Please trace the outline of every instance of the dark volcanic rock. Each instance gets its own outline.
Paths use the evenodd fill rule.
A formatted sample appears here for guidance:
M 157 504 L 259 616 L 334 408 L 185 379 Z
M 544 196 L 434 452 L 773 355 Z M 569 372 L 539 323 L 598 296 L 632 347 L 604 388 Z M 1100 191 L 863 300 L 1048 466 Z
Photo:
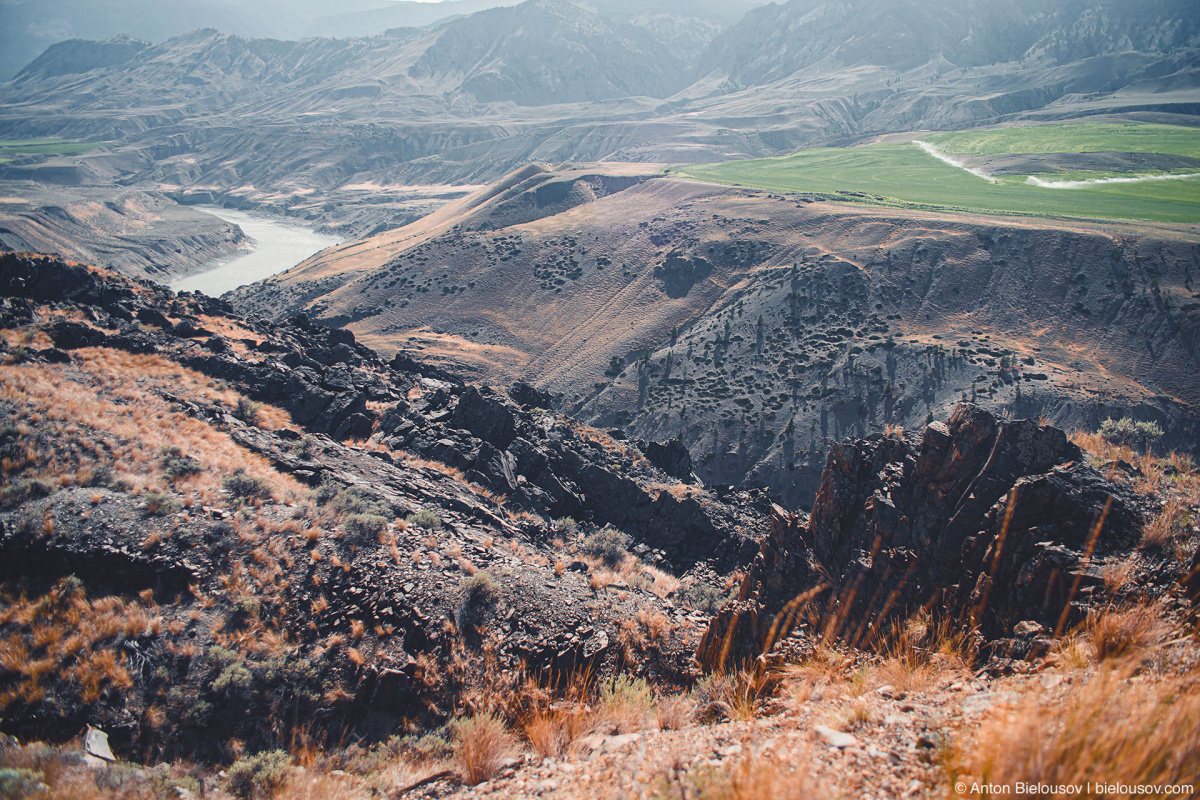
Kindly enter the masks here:
M 680 684 L 689 681 L 699 628 L 686 608 L 654 595 L 648 565 L 707 579 L 749 562 L 763 517 L 749 497 L 743 509 L 693 488 L 682 499 L 663 489 L 668 479 L 635 451 L 601 433 L 537 407 L 517 405 L 499 392 L 439 378 L 437 369 L 400 370 L 342 332 L 330 331 L 300 318 L 280 324 L 222 314 L 204 299 L 50 259 L 6 258 L 0 278 L 14 295 L 0 299 L 0 325 L 33 326 L 63 349 L 35 350 L 0 344 L 6 362 L 55 371 L 71 347 L 112 347 L 148 353 L 213 379 L 180 381 L 171 369 L 135 375 L 142 402 L 116 398 L 136 425 L 156 414 L 170 415 L 174 431 L 195 420 L 202 433 L 178 436 L 178 445 L 141 453 L 138 465 L 150 483 L 139 492 L 108 450 L 100 427 L 0 425 L 0 446 L 5 457 L 37 447 L 62 454 L 81 447 L 65 437 L 77 434 L 97 459 L 70 486 L 49 479 L 37 462 L 15 466 L 0 489 L 0 581 L 51 603 L 107 602 L 110 594 L 158 603 L 163 624 L 114 628 L 91 643 L 129 656 L 122 688 L 85 697 L 69 679 L 45 678 L 45 698 L 5 709 L 3 731 L 68 740 L 89 723 L 122 732 L 113 744 L 122 755 L 145 751 L 151 736 L 162 752 L 206 753 L 235 737 L 256 749 L 281 746 L 285 730 L 260 725 L 266 718 L 326 721 L 365 737 L 392 735 L 406 720 L 443 724 L 472 675 L 443 673 L 465 646 L 476 662 L 485 641 L 505 669 L 560 674 L 578 670 L 607 675 L 625 667 L 634 652 L 613 646 L 624 623 L 650 607 L 672 618 L 672 632 L 664 641 L 636 645 L 639 674 Z M 576 561 L 583 539 L 607 523 L 622 527 L 639 562 L 627 566 L 629 582 L 611 591 L 592 585 L 587 562 L 556 571 L 555 560 Z M 257 475 L 224 474 L 228 461 L 201 451 L 200 440 L 254 455 Z M 495 586 L 486 603 L 464 612 L 471 577 L 485 570 Z M 272 652 L 237 644 L 263 624 L 280 635 Z M 224 332 L 201 345 L 189 336 L 201 313 Z M 167 709 L 172 725 L 152 731 L 140 721 L 154 702 Z M 31 418 L 29 405 L 11 397 L 0 402 L 0 420 Z M 288 422 L 248 400 L 268 402 L 292 416 Z M 204 497 L 190 487 L 192 478 L 211 482 Z M 360 632 L 342 648 L 346 629 Z M 99 386 L 97 401 L 115 399 Z M 58 373 L 69 384 L 78 370 Z
M 508 393 L 510 398 L 515 402 L 524 406 L 549 410 L 554 407 L 554 397 L 550 393 L 540 391 L 535 387 L 523 381 L 516 381 L 510 387 Z
M 477 389 L 472 386 L 467 388 L 460 398 L 453 417 L 453 424 L 466 430 L 501 449 L 507 448 L 515 437 L 515 423 L 513 413 L 507 406 L 505 400 L 489 388 L 485 387 L 486 397 Z
M 50 329 L 50 335 L 56 346 L 64 350 L 69 350 L 103 345 L 109 337 L 102 331 L 97 330 L 85 324 L 68 321 L 59 321 Z
M 1200 604 L 1200 550 L 1198 550 L 1191 562 L 1187 575 L 1184 580 L 1184 585 L 1190 600 L 1195 604 Z
M 665 443 L 651 442 L 645 447 L 645 454 L 650 463 L 671 475 L 687 482 L 693 481 L 691 456 L 687 448 L 679 439 L 672 439 Z
M 776 508 L 771 532 L 741 589 L 738 605 L 711 625 L 700 652 L 707 664 L 756 656 L 767 642 L 769 627 L 794 598 L 826 595 L 826 611 L 854 638 L 891 616 L 930 606 L 969 620 L 988 638 L 1002 635 L 1020 620 L 1033 620 L 1053 629 L 1075 619 L 1095 587 L 1103 584 L 1101 566 L 1105 557 L 1127 553 L 1137 543 L 1144 520 L 1141 498 L 1082 463 L 1081 454 L 1062 431 L 1025 420 L 1005 424 L 973 404 L 961 404 L 947 424 L 935 422 L 926 428 L 921 443 L 878 435 L 837 445 L 831 450 L 810 518 L 805 523 Z M 741 619 L 752 611 L 753 626 Z

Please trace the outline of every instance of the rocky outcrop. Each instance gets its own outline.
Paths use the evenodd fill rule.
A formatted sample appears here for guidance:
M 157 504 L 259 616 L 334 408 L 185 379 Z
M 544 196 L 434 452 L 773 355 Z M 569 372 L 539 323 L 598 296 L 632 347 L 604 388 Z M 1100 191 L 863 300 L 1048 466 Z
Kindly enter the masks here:
M 1076 621 L 1096 589 L 1103 586 L 1103 565 L 1108 558 L 1127 555 L 1138 542 L 1145 519 L 1144 499 L 1085 465 L 1079 450 L 1060 430 L 1030 421 L 1003 422 L 979 407 L 963 403 L 947 423 L 930 423 L 919 440 L 877 435 L 832 447 L 810 517 L 806 521 L 775 508 L 771 536 L 765 540 L 735 603 L 712 623 L 699 652 L 709 666 L 758 655 L 778 638 L 794 620 L 792 601 L 797 597 L 820 608 L 826 622 L 853 641 L 868 638 L 894 616 L 925 607 L 952 615 L 990 639 L 1005 636 L 1021 621 L 1034 621 L 1054 630 Z
M 650 463 L 667 473 L 686 482 L 694 481 L 695 477 L 692 472 L 692 464 L 689 450 L 679 439 L 672 439 L 664 443 L 650 441 L 645 448 L 645 454 Z
M 749 560 L 756 547 L 749 535 L 761 526 L 766 510 L 752 501 L 740 509 L 706 494 L 680 499 L 646 484 L 662 485 L 668 478 L 691 476 L 690 457 L 678 442 L 646 447 L 652 468 L 633 450 L 595 431 L 580 428 L 546 410 L 554 398 L 521 383 L 510 389 L 517 402 L 488 387 L 469 386 L 443 370 L 401 354 L 386 363 L 356 341 L 350 330 L 323 328 L 301 314 L 279 324 L 234 316 L 225 302 L 190 293 L 175 294 L 156 284 L 129 280 L 101 270 L 69 265 L 57 259 L 0 255 L 0 292 L 7 291 L 10 314 L 32 320 L 34 303 L 75 302 L 88 322 L 58 320 L 48 330 L 60 351 L 99 346 L 172 355 L 182 365 L 229 384 L 251 400 L 277 405 L 308 431 L 341 440 L 366 439 L 376 433 L 384 446 L 446 464 L 524 512 L 616 525 L 635 537 L 648 559 L 671 569 L 713 560 L 724 570 Z M 223 316 L 253 335 L 237 341 L 204 329 L 199 314 Z
M 0 494 L 0 584 L 28 586 L 32 603 L 151 602 L 162 617 L 153 624 L 96 628 L 92 649 L 109 648 L 127 665 L 98 696 L 83 693 L 65 672 L 38 676 L 44 693 L 6 706 L 2 730 L 68 741 L 87 724 L 105 727 L 122 755 L 154 747 L 215 757 L 219 743 L 235 738 L 258 750 L 285 744 L 284 730 L 262 726 L 261 719 L 299 719 L 384 738 L 412 718 L 441 724 L 453 714 L 484 652 L 510 675 L 612 674 L 633 664 L 638 674 L 679 684 L 689 681 L 701 617 L 681 599 L 668 602 L 648 565 L 709 580 L 754 556 L 759 497 L 742 494 L 732 503 L 695 489 L 680 500 L 662 488 L 672 480 L 626 445 L 534 405 L 518 405 L 499 391 L 436 378 L 437 369 L 406 371 L 358 344 L 349 332 L 322 328 L 302 316 L 277 324 L 226 314 L 212 301 L 52 259 L 7 256 L 0 277 L 12 295 L 0 300 L 0 327 L 20 327 L 34 336 L 0 336 L 0 358 L 9 374 L 48 375 L 56 387 L 117 362 L 125 372 L 81 389 L 99 404 L 115 402 L 137 435 L 168 418 L 167 446 L 140 453 L 139 470 L 153 486 L 137 488 L 108 446 L 112 432 L 95 423 L 32 423 L 38 399 L 0 398 L 0 444 L 6 463 Z M 623 528 L 634 556 L 611 591 L 591 580 L 580 560 L 584 539 L 608 522 Z M 622 641 L 622 625 L 650 611 L 669 619 L 670 632 L 654 641 Z M 47 466 L 24 457 L 38 448 L 47 453 L 92 453 L 95 461 Z M 147 360 L 105 359 L 86 347 L 156 354 Z M 172 725 L 151 730 L 144 711 L 157 703 Z M 265 625 L 282 645 L 271 652 L 239 642 L 261 641 Z M 258 474 L 226 472 L 234 452 Z M 44 335 L 58 346 L 42 350 L 21 345 Z M 267 400 L 292 418 L 255 406 Z M 7 692 L 17 677 L 6 672 L 0 679 Z M 90 368 L 53 367 L 64 359 Z M 135 384 L 137 396 L 114 396 Z M 3 635 L 16 635 L 9 615 Z

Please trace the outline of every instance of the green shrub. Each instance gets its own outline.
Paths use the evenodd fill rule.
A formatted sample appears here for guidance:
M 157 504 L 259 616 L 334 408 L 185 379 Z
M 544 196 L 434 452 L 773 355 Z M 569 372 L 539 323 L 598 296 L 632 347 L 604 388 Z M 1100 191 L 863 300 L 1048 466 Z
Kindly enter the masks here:
M 0 490 L 0 508 L 13 508 L 29 500 L 45 497 L 52 493 L 54 487 L 49 482 L 37 479 L 30 480 L 18 480 Z
M 164 473 L 168 480 L 173 481 L 202 472 L 202 467 L 199 461 L 183 453 L 179 447 L 173 447 L 163 448 L 161 461 Z
M 338 514 L 357 515 L 370 515 L 388 518 L 392 518 L 392 510 L 389 505 L 373 496 L 361 487 L 343 487 L 333 481 L 325 480 L 316 491 L 316 498 L 319 504 L 326 506 Z
M 327 504 L 344 489 L 338 482 L 332 479 L 326 474 L 317 488 L 313 490 L 313 495 L 317 503 L 322 506 Z
M 422 735 L 412 743 L 412 748 L 415 754 L 423 760 L 432 762 L 448 760 L 453 754 L 453 746 L 442 736 L 435 733 Z
M 44 778 L 43 773 L 29 769 L 21 768 L 0 768 L 0 797 L 4 800 L 20 800 L 42 794 L 41 788 Z
M 245 693 L 253 686 L 253 675 L 242 662 L 238 661 L 227 665 L 213 682 L 212 687 L 213 691 L 228 695 L 240 695 Z
M 24 454 L 24 447 L 21 443 L 21 438 L 19 429 L 14 425 L 10 423 L 6 423 L 0 426 L 0 458 L 6 458 L 15 461 L 21 458 Z
M 553 521 L 555 527 L 569 537 L 574 537 L 578 529 L 578 523 L 572 517 L 564 516 Z
M 202 699 L 195 699 L 190 703 L 185 701 L 182 692 L 177 695 L 168 692 L 168 702 L 174 700 L 183 706 L 181 720 L 184 726 L 198 728 L 207 728 L 211 722 L 213 707 L 211 703 Z
M 691 584 L 686 584 L 679 589 L 678 596 L 681 603 L 704 613 L 714 614 L 732 598 L 732 591 L 727 593 L 712 585 L 698 582 Z
M 443 527 L 443 523 L 436 513 L 427 509 L 423 509 L 413 514 L 408 515 L 405 519 L 406 523 L 427 529 L 431 531 L 440 531 Z
M 315 437 L 311 435 L 304 435 L 299 444 L 297 451 L 297 455 L 303 459 L 309 459 L 317 449 L 317 441 Z
M 601 686 L 597 710 L 599 717 L 616 726 L 618 732 L 630 732 L 644 728 L 654 707 L 654 698 L 651 688 L 644 678 L 631 678 L 625 675 L 617 675 L 609 682 Z
M 373 514 L 354 514 L 347 519 L 344 525 L 345 533 L 351 540 L 362 543 L 376 539 L 387 527 L 388 521 L 385 517 Z
M 243 500 L 258 498 L 267 499 L 271 497 L 271 490 L 269 484 L 263 479 L 246 474 L 244 470 L 238 469 L 231 475 L 225 478 L 223 482 L 225 488 L 236 498 Z
M 244 800 L 260 796 L 267 797 L 282 785 L 290 764 L 287 754 L 279 750 L 260 753 L 240 759 L 227 769 L 226 790 Z
M 606 526 L 600 530 L 586 537 L 582 542 L 581 551 L 587 555 L 600 559 L 606 566 L 613 568 L 617 566 L 629 556 L 627 548 L 632 540 L 628 535 L 610 526 Z
M 168 516 L 176 513 L 180 510 L 180 505 L 179 501 L 169 495 L 152 492 L 147 492 L 146 496 L 146 514 L 152 516 Z
M 1100 435 L 1106 440 L 1114 444 L 1136 448 L 1146 451 L 1153 447 L 1163 435 L 1163 431 L 1157 423 L 1141 421 L 1136 422 L 1128 418 L 1113 419 L 1109 418 L 1103 421 L 1100 427 Z
M 264 404 L 251 401 L 244 397 L 240 397 L 233 412 L 233 416 L 238 419 L 249 424 L 256 424 L 258 415 Z
M 157 796 L 166 800 L 175 800 L 182 795 L 176 790 L 182 789 L 194 797 L 199 796 L 201 787 L 197 778 L 189 775 L 176 775 L 168 764 L 160 764 L 148 770 L 146 774 L 152 788 Z

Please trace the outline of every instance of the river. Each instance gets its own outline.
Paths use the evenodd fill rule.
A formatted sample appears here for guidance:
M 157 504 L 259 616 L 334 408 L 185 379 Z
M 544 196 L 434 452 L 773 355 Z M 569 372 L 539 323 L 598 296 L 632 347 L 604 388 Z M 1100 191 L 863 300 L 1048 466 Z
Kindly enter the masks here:
M 176 280 L 169 285 L 176 291 L 199 291 L 214 297 L 238 287 L 258 281 L 291 268 L 322 249 L 341 243 L 340 239 L 334 236 L 319 234 L 307 227 L 290 222 L 282 222 L 263 216 L 253 216 L 244 212 L 217 207 L 202 206 L 200 210 L 239 226 L 249 239 L 250 249 L 219 261 L 213 269 Z

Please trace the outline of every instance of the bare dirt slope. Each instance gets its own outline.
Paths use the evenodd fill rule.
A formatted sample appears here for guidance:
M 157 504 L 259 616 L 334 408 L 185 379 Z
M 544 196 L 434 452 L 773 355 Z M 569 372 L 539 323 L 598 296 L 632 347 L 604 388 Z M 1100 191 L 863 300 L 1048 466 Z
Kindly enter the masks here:
M 280 316 L 302 310 L 343 326 L 383 353 L 412 350 L 495 384 L 522 378 L 564 396 L 565 404 L 603 425 L 620 426 L 645 439 L 682 438 L 706 480 L 737 483 L 750 474 L 800 499 L 812 491 L 828 439 L 899 425 L 917 426 L 965 397 L 1025 415 L 1044 413 L 1063 423 L 1095 425 L 1106 414 L 1128 413 L 1158 420 L 1181 435 L 1190 430 L 1200 389 L 1196 364 L 1200 251 L 1195 230 L 934 214 L 858 207 L 658 177 L 648 171 L 605 167 L 558 170 L 531 166 L 410 226 L 325 253 L 285 274 L 237 293 L 242 307 Z

